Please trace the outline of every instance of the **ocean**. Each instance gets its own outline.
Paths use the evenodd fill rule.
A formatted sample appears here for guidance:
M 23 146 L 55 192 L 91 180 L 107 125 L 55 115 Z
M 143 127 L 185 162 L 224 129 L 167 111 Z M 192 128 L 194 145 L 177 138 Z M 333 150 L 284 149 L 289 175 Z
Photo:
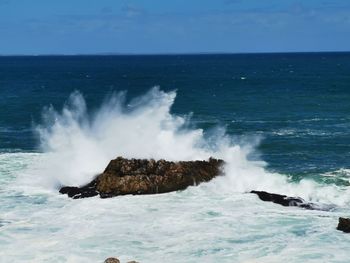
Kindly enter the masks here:
M 336 230 L 339 216 L 350 216 L 350 53 L 275 53 L 277 54 L 104 56 L 32 56 L 0 57 L 0 262 L 102 262 L 106 257 L 115 256 L 123 261 L 134 260 L 141 262 L 269 262 L 349 262 L 348 235 Z M 212 156 L 226 161 L 223 175 L 210 182 L 178 192 L 158 195 L 136 196 L 124 196 L 108 199 L 93 198 L 73 200 L 57 193 L 60 185 L 83 185 L 105 168 L 109 161 L 117 157 L 176 160 L 203 160 Z M 299 197 L 319 205 L 321 210 L 308 210 L 263 202 L 250 193 L 253 189 Z

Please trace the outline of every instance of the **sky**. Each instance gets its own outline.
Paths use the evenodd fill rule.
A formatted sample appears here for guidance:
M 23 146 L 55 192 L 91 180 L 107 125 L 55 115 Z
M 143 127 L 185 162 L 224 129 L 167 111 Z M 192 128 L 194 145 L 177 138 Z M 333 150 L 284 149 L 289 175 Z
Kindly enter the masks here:
M 177 53 L 236 53 L 259 52 L 296 52 L 319 51 L 350 51 L 350 0 L 172 0 L 22 0 L 0 0 L 0 54 L 6 55 L 17 54 L 35 55 L 44 54 L 97 54 L 110 53 L 133 54 Z

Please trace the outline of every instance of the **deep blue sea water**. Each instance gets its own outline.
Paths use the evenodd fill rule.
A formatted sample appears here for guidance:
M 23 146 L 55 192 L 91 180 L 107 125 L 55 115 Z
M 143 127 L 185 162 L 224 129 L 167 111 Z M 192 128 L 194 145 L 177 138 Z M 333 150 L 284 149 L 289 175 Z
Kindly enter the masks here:
M 177 97 L 171 112 L 178 114 L 193 113 L 193 121 L 196 126 L 205 129 L 218 125 L 226 126 L 228 134 L 237 135 L 260 135 L 262 139 L 259 149 L 263 160 L 267 161 L 271 169 L 284 173 L 304 175 L 311 173 L 315 174 L 350 167 L 350 138 L 349 134 L 350 116 L 350 53 L 307 53 L 299 54 L 206 55 L 166 56 L 96 56 L 0 57 L 0 150 L 5 151 L 36 151 L 38 144 L 32 131 L 33 123 L 39 123 L 43 107 L 51 104 L 58 108 L 62 107 L 71 92 L 78 90 L 82 92 L 92 110 L 100 105 L 101 101 L 114 91 L 126 90 L 130 98 L 144 93 L 155 85 L 166 91 L 177 90 Z
M 143 262 L 221 262 L 279 262 L 286 259 L 290 262 L 346 262 L 350 254 L 343 251 L 338 242 L 348 242 L 349 238 L 334 230 L 338 216 L 348 212 L 350 197 L 347 188 L 350 181 L 350 53 L 290 53 L 284 54 L 129 56 L 68 56 L 0 57 L 0 206 L 0 262 L 15 262 L 95 262 L 115 253 L 125 260 L 135 258 Z M 41 185 L 37 187 L 30 184 L 45 169 L 39 165 L 49 154 L 40 145 L 40 137 L 36 130 L 39 125 L 45 126 L 42 115 L 51 104 L 59 113 L 73 91 L 78 91 L 85 98 L 88 110 L 84 115 L 97 116 L 104 101 L 121 91 L 127 92 L 125 105 L 133 104 L 132 99 L 146 93 L 154 86 L 165 92 L 176 91 L 176 99 L 171 108 L 171 116 L 190 118 L 186 125 L 186 130 L 202 130 L 210 145 L 210 135 L 221 127 L 233 144 L 252 147 L 245 157 L 232 157 L 232 173 L 244 179 L 232 192 L 219 190 L 220 183 L 156 197 L 128 197 L 112 200 L 93 199 L 73 202 L 57 195 L 55 191 Z M 66 115 L 63 127 L 69 127 L 69 134 L 59 133 L 49 136 L 54 148 L 64 155 L 64 149 L 81 149 L 81 160 L 71 152 L 70 160 L 79 160 L 72 164 L 58 163 L 53 165 L 63 166 L 73 174 L 75 165 L 87 164 L 88 158 L 84 159 L 87 149 L 93 151 L 108 135 L 113 141 L 113 133 L 104 133 L 90 144 L 86 141 L 95 129 L 75 128 L 74 124 L 67 124 Z M 330 204 L 336 207 L 332 212 L 307 212 L 292 208 L 279 208 L 244 195 L 250 185 L 268 190 L 280 190 L 302 195 L 303 198 Z M 139 129 L 149 135 L 144 141 L 158 136 L 163 130 L 156 125 L 149 128 L 147 123 L 157 122 L 157 107 L 162 108 L 162 103 L 149 106 L 154 113 L 134 119 L 129 114 L 110 128 L 107 123 L 99 126 L 106 130 L 132 132 Z M 186 140 L 175 139 L 168 144 L 168 135 L 161 133 L 161 146 L 140 147 L 139 153 L 152 154 L 149 147 L 161 157 L 165 146 L 171 151 L 168 156 L 182 156 L 182 151 L 190 153 L 193 147 L 175 148 L 176 144 L 186 144 Z M 268 185 L 269 175 L 288 178 L 291 188 L 274 179 Z M 123 145 L 121 152 L 133 152 L 136 145 Z M 29 246 L 21 254 L 13 252 L 23 246 Z M 85 142 L 70 147 L 69 140 Z M 311 181 L 312 185 L 297 184 L 305 179 Z M 47 217 L 58 217 L 57 222 L 48 222 Z M 261 211 L 257 222 L 250 218 L 256 216 L 257 211 Z M 255 162 L 265 161 L 263 168 Z M 92 213 L 90 207 L 100 207 Z M 70 137 L 72 133 L 85 136 Z M 120 144 L 129 140 L 124 136 Z M 69 239 L 70 231 L 76 235 Z M 106 224 L 99 232 L 100 224 Z M 235 226 L 240 221 L 242 228 Z M 236 177 L 229 182 L 235 184 Z M 113 122 L 113 116 L 106 120 Z M 203 236 L 194 234 L 202 232 Z

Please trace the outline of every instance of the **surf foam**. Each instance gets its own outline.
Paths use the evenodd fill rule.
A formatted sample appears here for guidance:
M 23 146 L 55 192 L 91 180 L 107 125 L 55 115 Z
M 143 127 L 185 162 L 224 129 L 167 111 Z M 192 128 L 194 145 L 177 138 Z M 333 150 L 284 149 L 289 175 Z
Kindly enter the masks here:
M 111 159 L 121 156 L 128 158 L 148 158 L 174 160 L 194 160 L 207 159 L 211 156 L 225 160 L 225 176 L 217 179 L 209 184 L 220 191 L 245 192 L 253 190 L 262 190 L 301 197 L 308 200 L 343 205 L 349 201 L 348 191 L 333 185 L 320 185 L 310 180 L 303 180 L 297 183 L 288 181 L 288 176 L 267 172 L 263 161 L 251 161 L 248 157 L 254 150 L 259 140 L 255 138 L 249 142 L 238 143 L 225 133 L 225 129 L 219 128 L 209 136 L 201 129 L 189 128 L 190 117 L 172 114 L 171 109 L 176 97 L 176 91 L 165 92 L 156 87 L 140 97 L 127 101 L 125 92 L 117 93 L 113 95 L 102 104 L 98 111 L 89 115 L 83 95 L 77 91 L 73 92 L 61 111 L 57 111 L 51 107 L 44 110 L 43 123 L 37 127 L 42 149 L 46 154 L 46 160 L 43 164 L 40 177 L 45 184 L 55 188 L 61 185 L 81 185 L 86 183 L 103 170 Z

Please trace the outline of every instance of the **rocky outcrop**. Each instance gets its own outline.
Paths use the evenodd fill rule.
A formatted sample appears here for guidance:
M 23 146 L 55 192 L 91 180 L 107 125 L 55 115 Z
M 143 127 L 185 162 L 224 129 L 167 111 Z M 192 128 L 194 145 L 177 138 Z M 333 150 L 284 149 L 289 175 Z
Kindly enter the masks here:
M 129 159 L 120 157 L 110 162 L 103 173 L 97 176 L 93 181 L 86 185 L 81 187 L 62 187 L 59 192 L 75 199 L 99 195 L 103 198 L 131 194 L 135 195 L 144 194 L 153 194 L 170 192 L 184 189 L 192 185 L 196 185 L 200 183 L 209 181 L 215 177 L 221 174 L 221 168 L 223 164 L 222 160 L 215 159 L 211 158 L 207 161 L 188 161 L 172 162 L 163 160 Z
M 301 198 L 297 197 L 289 197 L 285 195 L 270 193 L 263 191 L 251 191 L 251 193 L 258 195 L 259 198 L 263 201 L 271 202 L 282 205 L 283 206 L 295 206 L 307 209 L 312 209 L 310 210 L 316 209 L 316 205 L 312 203 L 307 202 Z
M 111 257 L 109 258 L 108 258 L 103 262 L 106 263 L 120 263 L 119 259 Z M 136 261 L 129 261 L 126 263 L 139 263 Z
M 105 263 L 120 263 L 119 259 L 110 257 L 111 258 L 107 258 L 104 262 Z
M 342 231 L 346 233 L 350 233 L 350 218 L 344 218 L 340 217 L 339 220 L 338 227 L 337 225 L 337 230 L 338 230 Z

